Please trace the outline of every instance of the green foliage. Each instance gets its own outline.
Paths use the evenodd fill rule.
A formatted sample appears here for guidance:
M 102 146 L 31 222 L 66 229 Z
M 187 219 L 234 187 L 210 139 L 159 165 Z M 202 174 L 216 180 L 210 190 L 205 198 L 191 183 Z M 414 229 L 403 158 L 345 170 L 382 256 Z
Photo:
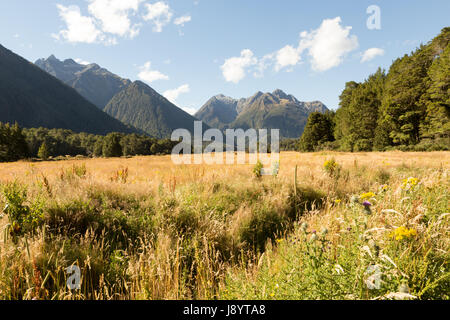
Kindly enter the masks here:
M 330 159 L 325 161 L 323 167 L 325 171 L 330 177 L 339 178 L 341 167 L 336 161 L 334 158 L 332 158 Z
M 381 68 L 362 83 L 348 82 L 340 97 L 340 108 L 336 111 L 334 135 L 340 150 L 353 152 L 361 151 L 384 150 L 394 148 L 405 150 L 445 150 L 450 140 L 450 101 L 449 95 L 450 73 L 450 28 L 444 28 L 440 34 L 427 44 L 422 46 L 410 54 L 396 60 L 392 64 L 387 75 Z M 305 130 L 304 138 L 302 135 L 302 151 L 312 151 L 313 145 L 310 130 Z
M 104 157 L 118 157 L 122 156 L 122 146 L 120 145 L 121 135 L 117 133 L 109 133 L 105 138 L 103 142 L 103 146 L 102 151 Z
M 256 209 L 249 219 L 242 224 L 240 226 L 238 239 L 249 248 L 261 252 L 264 250 L 266 243 L 269 239 L 274 240 L 278 233 L 280 233 L 283 229 L 283 224 L 287 222 L 284 217 L 275 210 L 264 206 Z
M 285 138 L 280 141 L 280 151 L 297 151 L 298 149 L 298 141 L 300 141 L 296 138 Z
M 19 127 L 17 123 L 12 127 L 8 124 L 2 124 L 0 121 L 0 162 L 11 161 L 16 161 L 20 159 L 24 158 L 28 156 L 28 147 L 24 136 L 22 131 Z
M 383 70 L 379 69 L 376 73 L 370 76 L 364 83 L 360 84 L 353 82 L 347 83 L 344 91 L 341 96 L 340 108 L 336 114 L 336 125 L 335 134 L 342 150 L 355 151 L 371 151 L 373 148 L 373 141 L 375 134 L 378 110 L 380 106 L 384 87 L 385 73 Z
M 263 164 L 258 159 L 258 161 L 253 168 L 253 173 L 256 178 L 261 178 L 262 174 L 261 172 L 263 168 Z
M 47 160 L 49 156 L 49 153 L 47 145 L 45 141 L 44 141 L 40 147 L 38 151 L 38 152 L 37 156 L 43 160 Z
M 43 216 L 43 203 L 40 199 L 36 199 L 35 202 L 30 205 L 27 204 L 27 189 L 15 181 L 14 182 L 8 183 L 3 187 L 3 195 L 6 202 L 6 205 L 3 211 L 8 215 L 10 226 L 10 233 L 14 236 L 20 235 L 33 230 L 42 222 Z
M 78 133 L 65 129 L 56 129 L 36 128 L 22 129 L 17 125 L 10 127 L 8 124 L 4 125 L 0 123 L 0 162 L 5 161 L 16 161 L 30 156 L 45 159 L 49 157 L 65 159 L 65 156 L 92 156 L 99 157 L 103 156 L 103 150 L 105 145 L 105 150 L 109 156 L 127 156 L 161 154 L 170 154 L 173 148 L 177 142 L 173 142 L 169 139 L 159 140 L 144 135 L 130 134 L 129 135 L 116 133 L 106 136 L 96 135 L 85 133 Z
M 290 209 L 287 213 L 288 218 L 292 221 L 297 221 L 306 212 L 315 209 L 321 209 L 324 203 L 324 200 L 326 196 L 323 192 L 315 189 L 311 187 L 299 186 L 294 185 L 294 190 L 291 194 L 289 199 Z
M 307 123 L 304 131 L 300 139 L 299 144 L 299 150 L 303 152 L 310 152 L 315 151 L 322 145 L 327 142 L 334 141 L 334 137 L 333 133 L 334 129 L 334 113 L 330 112 L 324 114 L 319 112 L 314 112 L 309 115 Z
M 435 57 L 433 63 L 428 72 L 430 83 L 429 88 L 422 98 L 426 106 L 426 110 L 425 121 L 421 124 L 422 136 L 424 138 L 437 139 L 450 138 L 450 44 L 444 50 L 439 51 L 439 55 Z

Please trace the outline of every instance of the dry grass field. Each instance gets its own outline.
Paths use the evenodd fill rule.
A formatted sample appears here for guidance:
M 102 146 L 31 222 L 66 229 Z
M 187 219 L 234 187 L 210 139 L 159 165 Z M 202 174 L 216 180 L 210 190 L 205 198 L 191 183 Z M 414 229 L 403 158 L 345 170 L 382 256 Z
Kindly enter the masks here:
M 283 152 L 280 158 L 280 169 L 277 176 L 254 177 L 253 165 L 174 165 L 169 156 L 8 163 L 0 165 L 0 206 L 4 209 L 0 216 L 0 299 L 392 299 L 448 299 L 450 286 L 449 253 L 449 186 L 450 152 L 405 153 L 401 152 L 371 153 L 308 153 Z M 81 288 L 73 290 L 68 289 L 66 267 L 77 265 L 81 271 Z

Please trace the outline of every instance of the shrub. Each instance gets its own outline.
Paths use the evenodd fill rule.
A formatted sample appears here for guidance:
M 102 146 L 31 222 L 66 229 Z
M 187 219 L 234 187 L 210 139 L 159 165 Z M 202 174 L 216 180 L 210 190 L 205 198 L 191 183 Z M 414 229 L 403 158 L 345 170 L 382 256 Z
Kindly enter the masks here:
M 27 199 L 27 188 L 14 181 L 11 183 L 7 183 L 3 188 L 3 194 L 6 201 L 6 205 L 4 211 L 8 216 L 10 224 L 10 233 L 15 236 L 24 234 L 24 233 L 32 231 L 41 224 L 43 216 L 43 203 L 42 199 L 38 198 L 30 205 L 26 205 Z
M 262 177 L 262 173 L 263 165 L 261 162 L 261 161 L 258 160 L 258 161 L 253 168 L 253 173 L 256 178 L 260 178 Z
M 49 151 L 46 142 L 43 142 L 38 151 L 38 157 L 43 160 L 47 160 L 49 157 Z
M 248 249 L 253 249 L 260 252 L 264 251 L 266 243 L 269 239 L 274 240 L 277 234 L 283 230 L 283 225 L 287 222 L 283 216 L 274 209 L 263 206 L 259 208 L 255 208 L 249 218 L 245 219 L 239 228 L 238 234 L 238 238 L 241 243 L 247 246 Z
M 336 162 L 334 158 L 332 158 L 330 159 L 325 161 L 323 167 L 325 171 L 329 176 L 337 179 L 339 176 L 341 168 L 339 164 Z

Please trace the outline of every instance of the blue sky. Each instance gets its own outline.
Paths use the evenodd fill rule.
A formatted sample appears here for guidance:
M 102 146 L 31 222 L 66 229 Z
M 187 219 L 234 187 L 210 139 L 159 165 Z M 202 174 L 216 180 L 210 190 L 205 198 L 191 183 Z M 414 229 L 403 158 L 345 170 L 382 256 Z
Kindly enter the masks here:
M 346 82 L 351 80 L 362 81 L 379 67 L 388 68 L 394 59 L 412 51 L 421 43 L 425 43 L 438 34 L 442 28 L 450 25 L 450 0 L 349 1 L 251 0 L 45 0 L 36 1 L 16 0 L 0 2 L 0 44 L 31 61 L 54 54 L 60 59 L 71 58 L 98 64 L 121 76 L 134 80 L 142 80 L 186 110 L 192 112 L 202 106 L 211 96 L 221 93 L 237 98 L 250 96 L 259 91 L 272 91 L 279 88 L 303 101 L 321 100 L 333 110 L 338 106 L 339 96 Z M 380 7 L 381 29 L 369 29 L 367 8 L 372 5 Z

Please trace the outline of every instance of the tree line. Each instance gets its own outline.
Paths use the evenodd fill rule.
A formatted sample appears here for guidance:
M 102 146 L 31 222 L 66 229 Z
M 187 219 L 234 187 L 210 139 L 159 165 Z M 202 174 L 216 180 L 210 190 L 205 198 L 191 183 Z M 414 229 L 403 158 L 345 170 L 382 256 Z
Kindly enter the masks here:
M 450 150 L 450 28 L 447 27 L 435 38 L 426 45 L 422 45 L 413 52 L 395 60 L 388 71 L 379 69 L 362 83 L 352 81 L 346 83 L 345 88 L 340 96 L 340 102 L 337 111 L 324 114 L 312 113 L 309 117 L 305 130 L 298 143 L 298 150 L 303 151 L 312 151 L 324 149 L 347 151 L 383 151 L 393 149 L 417 151 Z
M 70 130 L 64 129 L 30 128 L 20 128 L 17 124 L 13 125 L 0 123 L 0 162 L 8 162 L 28 158 L 36 158 L 47 159 L 51 157 L 79 156 L 96 157 L 112 157 L 144 155 L 170 154 L 173 148 L 178 142 L 173 142 L 169 139 L 158 139 L 136 134 L 111 133 L 105 136 L 85 133 L 76 133 Z

